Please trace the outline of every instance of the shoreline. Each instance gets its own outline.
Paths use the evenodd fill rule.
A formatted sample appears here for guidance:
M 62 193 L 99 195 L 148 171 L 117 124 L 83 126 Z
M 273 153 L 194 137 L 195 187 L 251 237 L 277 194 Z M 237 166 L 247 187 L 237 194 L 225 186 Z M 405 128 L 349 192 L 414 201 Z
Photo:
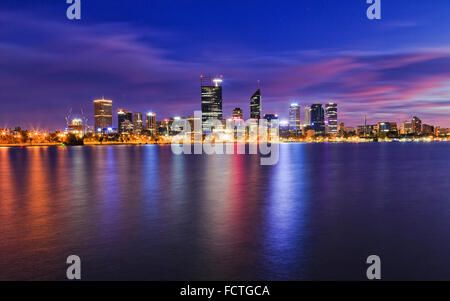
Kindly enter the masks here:
M 171 143 L 136 143 L 131 142 L 126 143 L 120 142 L 98 143 L 91 143 L 89 142 L 82 145 L 64 145 L 61 143 L 42 143 L 32 144 L 28 143 L 24 144 L 0 144 L 0 148 L 22 148 L 45 147 L 50 147 L 54 146 L 58 147 L 91 146 L 121 146 L 125 145 L 134 146 L 157 145 L 164 146 L 171 145 Z M 329 143 L 333 144 L 348 143 L 354 144 L 365 143 L 396 143 L 394 142 L 403 143 L 419 143 L 442 142 L 450 142 L 450 140 L 441 140 L 421 141 L 417 140 L 409 141 L 386 141 L 380 140 L 382 141 L 282 141 L 277 143 L 282 144 L 308 144 Z M 255 144 L 246 142 L 245 144 Z M 191 143 L 194 145 L 199 143 Z M 231 143 L 223 143 L 226 144 L 233 144 Z M 235 141 L 234 144 L 238 144 Z

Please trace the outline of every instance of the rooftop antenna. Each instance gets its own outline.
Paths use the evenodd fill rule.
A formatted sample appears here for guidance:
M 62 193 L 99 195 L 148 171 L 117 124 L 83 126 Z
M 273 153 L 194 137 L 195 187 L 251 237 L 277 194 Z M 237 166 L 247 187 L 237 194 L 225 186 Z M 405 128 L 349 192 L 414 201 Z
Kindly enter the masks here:
M 260 89 L 260 80 L 257 80 L 257 88 Z

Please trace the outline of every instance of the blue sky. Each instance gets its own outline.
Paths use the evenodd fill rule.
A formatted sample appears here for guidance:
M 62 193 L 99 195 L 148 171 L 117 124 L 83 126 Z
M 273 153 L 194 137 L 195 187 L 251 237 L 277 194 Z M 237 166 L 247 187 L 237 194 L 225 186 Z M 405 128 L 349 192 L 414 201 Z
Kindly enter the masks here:
M 450 17 L 450 2 L 446 0 L 422 1 L 412 0 L 382 0 L 382 20 L 371 21 L 366 18 L 367 5 L 364 0 L 230 1 L 201 0 L 191 1 L 120 1 L 82 0 L 82 21 L 68 21 L 65 14 L 67 5 L 64 0 L 17 1 L 3 0 L 0 4 L 0 126 L 63 128 L 65 113 L 72 107 L 75 112 L 82 108 L 91 116 L 93 99 L 103 96 L 114 100 L 115 106 L 135 111 L 155 111 L 159 119 L 177 115 L 187 116 L 200 108 L 199 75 L 203 74 L 224 75 L 224 116 L 229 116 L 233 107 L 242 107 L 245 118 L 249 115 L 248 100 L 256 88 L 258 79 L 262 81 L 263 113 L 278 113 L 285 119 L 290 102 L 307 103 L 336 101 L 339 105 L 339 119 L 350 125 L 361 124 L 365 113 L 370 121 L 402 121 L 418 114 L 426 123 L 450 126 Z

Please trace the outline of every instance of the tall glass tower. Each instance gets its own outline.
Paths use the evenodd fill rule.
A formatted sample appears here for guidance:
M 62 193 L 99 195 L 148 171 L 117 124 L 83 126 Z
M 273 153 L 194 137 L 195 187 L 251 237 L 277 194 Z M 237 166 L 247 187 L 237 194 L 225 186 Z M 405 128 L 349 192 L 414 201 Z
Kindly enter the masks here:
M 258 121 L 261 117 L 261 92 L 259 88 L 252 96 L 250 99 L 250 118 L 253 119 L 258 119 Z
M 311 105 L 311 124 L 312 128 L 315 132 L 316 135 L 321 136 L 325 135 L 325 121 L 324 110 L 322 104 L 318 103 L 314 103 L 316 104 Z
M 215 125 L 210 121 L 213 119 L 220 120 L 221 122 L 223 116 L 222 107 L 222 77 L 212 79 L 208 77 L 201 76 L 201 94 L 202 116 L 202 129 L 204 133 L 210 133 Z
M 289 109 L 289 126 L 290 130 L 300 130 L 301 126 L 300 113 L 300 106 L 296 103 L 292 103 Z
M 335 103 L 329 102 L 331 103 L 326 104 L 325 109 L 326 107 L 326 123 L 328 127 L 328 133 L 332 135 L 337 135 L 338 131 L 338 119 L 337 115 L 338 111 L 337 104 Z
M 307 126 L 311 126 L 311 107 L 309 106 L 305 106 L 304 113 L 304 126 L 307 127 Z
M 119 133 L 130 132 L 132 129 L 133 125 L 132 120 L 133 122 L 132 116 L 132 112 L 127 110 L 119 109 L 117 115 L 118 113 L 118 127 Z

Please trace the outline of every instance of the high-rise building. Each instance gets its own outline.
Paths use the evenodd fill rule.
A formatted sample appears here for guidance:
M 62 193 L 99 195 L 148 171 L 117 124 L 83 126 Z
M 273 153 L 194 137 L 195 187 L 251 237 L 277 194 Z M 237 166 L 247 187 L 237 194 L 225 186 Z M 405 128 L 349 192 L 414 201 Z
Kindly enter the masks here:
M 418 117 L 414 116 L 412 119 L 413 134 L 420 135 L 422 131 L 422 122 Z
M 309 106 L 305 106 L 304 115 L 304 124 L 302 125 L 306 126 L 304 127 L 311 126 L 311 107 Z
M 293 103 L 290 105 L 289 112 L 289 126 L 290 130 L 300 130 L 301 128 L 300 111 L 300 107 L 297 103 Z
M 201 93 L 202 115 L 202 128 L 204 133 L 211 133 L 214 125 L 210 120 L 217 120 L 221 121 L 223 116 L 222 107 L 222 77 L 212 79 L 208 77 L 201 76 Z
M 414 133 L 413 129 L 413 125 L 411 121 L 404 121 L 402 124 L 401 130 L 400 133 L 404 135 L 410 134 Z
M 326 123 L 328 130 L 328 134 L 333 135 L 337 135 L 338 131 L 338 114 L 337 116 L 338 111 L 337 104 L 335 103 L 329 102 L 331 103 L 326 104 L 325 108 L 326 112 Z
M 148 112 L 146 118 L 146 128 L 148 131 L 151 137 L 155 137 L 156 135 L 157 124 L 156 121 L 156 114 L 151 112 Z
M 133 131 L 133 125 L 132 112 L 127 110 L 119 109 L 117 114 L 118 116 L 118 127 L 119 133 L 129 133 Z
M 422 129 L 421 133 L 424 135 L 433 135 L 434 133 L 434 126 L 426 124 L 424 124 L 422 125 Z
M 251 96 L 250 101 L 250 118 L 253 119 L 261 119 L 261 93 L 260 89 L 257 89 L 255 93 Z
M 243 114 L 242 109 L 238 108 L 235 108 L 232 113 L 233 120 L 234 119 L 243 119 Z
M 143 130 L 143 114 L 140 112 L 135 112 L 133 117 L 134 131 L 137 134 L 142 134 Z
M 108 130 L 112 130 L 112 100 L 105 100 L 103 97 L 102 99 L 94 100 L 94 111 L 95 127 L 96 132 L 100 132 Z
M 318 103 L 314 103 L 316 104 L 311 105 L 311 126 L 317 136 L 321 136 L 325 135 L 325 117 L 324 110 L 322 104 Z

